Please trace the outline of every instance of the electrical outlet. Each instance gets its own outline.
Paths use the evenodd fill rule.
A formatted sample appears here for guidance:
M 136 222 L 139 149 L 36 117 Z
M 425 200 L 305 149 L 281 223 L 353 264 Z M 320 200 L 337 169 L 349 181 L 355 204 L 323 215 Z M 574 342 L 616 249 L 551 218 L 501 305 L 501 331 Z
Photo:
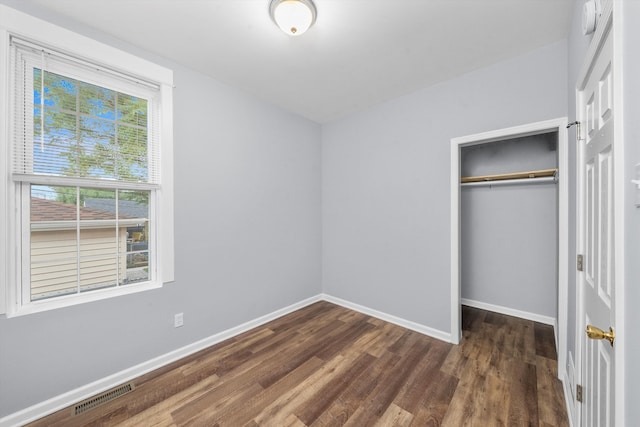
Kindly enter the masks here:
M 184 322 L 184 320 L 183 313 L 178 313 L 174 315 L 174 327 L 179 327 L 183 326 Z

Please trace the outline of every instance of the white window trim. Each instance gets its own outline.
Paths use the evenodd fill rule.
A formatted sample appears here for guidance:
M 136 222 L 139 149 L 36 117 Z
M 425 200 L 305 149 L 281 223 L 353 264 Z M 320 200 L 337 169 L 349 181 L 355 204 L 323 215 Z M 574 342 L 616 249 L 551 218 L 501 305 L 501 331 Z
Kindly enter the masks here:
M 157 274 L 156 281 L 113 289 L 100 290 L 66 297 L 60 297 L 44 302 L 33 302 L 23 306 L 17 305 L 20 288 L 20 268 L 16 249 L 21 238 L 20 220 L 17 209 L 8 210 L 15 205 L 15 186 L 10 177 L 11 141 L 10 96 L 2 96 L 0 100 L 0 164 L 0 199 L 4 208 L 0 209 L 0 233 L 3 237 L 0 246 L 0 312 L 10 317 L 53 309 L 161 287 L 163 283 L 174 281 L 174 234 L 173 187 L 173 71 L 136 56 L 0 4 L 0 92 L 7 95 L 11 93 L 9 36 L 13 35 L 51 46 L 68 54 L 99 63 L 104 63 L 124 73 L 134 75 L 159 85 L 161 98 L 160 119 L 160 164 L 161 170 L 160 187 L 156 192 L 156 217 L 150 219 L 155 222 L 158 235 L 155 239 Z

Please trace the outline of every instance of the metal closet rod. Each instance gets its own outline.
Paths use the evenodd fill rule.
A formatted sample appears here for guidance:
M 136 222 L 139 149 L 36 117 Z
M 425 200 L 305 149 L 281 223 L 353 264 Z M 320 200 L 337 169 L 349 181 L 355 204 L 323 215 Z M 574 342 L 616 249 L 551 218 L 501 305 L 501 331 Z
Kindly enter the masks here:
M 549 169 L 528 171 L 513 173 L 488 175 L 480 176 L 462 177 L 460 181 L 462 186 L 483 186 L 506 185 L 529 184 L 539 184 L 553 182 L 557 182 L 557 168 Z
M 553 183 L 557 182 L 556 177 L 550 177 L 535 178 L 519 179 L 515 179 L 495 181 L 474 182 L 460 183 L 461 187 L 473 186 L 474 187 L 486 187 L 514 185 L 535 184 Z

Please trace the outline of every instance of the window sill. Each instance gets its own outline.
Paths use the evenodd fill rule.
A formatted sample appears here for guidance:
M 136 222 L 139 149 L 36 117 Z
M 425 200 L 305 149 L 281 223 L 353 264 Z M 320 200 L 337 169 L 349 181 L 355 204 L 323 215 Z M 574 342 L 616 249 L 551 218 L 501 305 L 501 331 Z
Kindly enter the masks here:
M 109 289 L 91 291 L 83 294 L 76 294 L 68 296 L 57 297 L 50 300 L 37 301 L 28 303 L 20 307 L 17 307 L 13 310 L 9 309 L 6 314 L 7 318 L 17 317 L 56 309 L 74 306 L 90 302 L 103 300 L 115 297 L 132 294 L 149 290 L 161 288 L 162 282 L 145 282 L 145 283 L 129 285 L 121 287 Z

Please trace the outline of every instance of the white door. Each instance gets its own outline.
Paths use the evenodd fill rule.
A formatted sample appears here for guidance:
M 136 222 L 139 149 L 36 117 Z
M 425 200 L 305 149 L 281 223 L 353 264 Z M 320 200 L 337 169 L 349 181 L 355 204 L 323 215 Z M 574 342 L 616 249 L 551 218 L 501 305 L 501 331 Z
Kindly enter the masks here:
M 580 112 L 583 149 L 582 164 L 583 211 L 582 236 L 584 254 L 583 271 L 580 275 L 582 312 L 584 317 L 577 327 L 586 329 L 591 325 L 602 330 L 605 334 L 595 330 L 582 340 L 582 370 L 583 393 L 582 426 L 615 427 L 614 362 L 615 343 L 610 343 L 606 335 L 610 333 L 610 326 L 615 330 L 615 295 L 614 208 L 614 127 L 612 58 L 613 54 L 613 37 L 610 29 L 603 35 L 601 48 L 594 58 L 583 89 L 579 91 L 578 108 Z

